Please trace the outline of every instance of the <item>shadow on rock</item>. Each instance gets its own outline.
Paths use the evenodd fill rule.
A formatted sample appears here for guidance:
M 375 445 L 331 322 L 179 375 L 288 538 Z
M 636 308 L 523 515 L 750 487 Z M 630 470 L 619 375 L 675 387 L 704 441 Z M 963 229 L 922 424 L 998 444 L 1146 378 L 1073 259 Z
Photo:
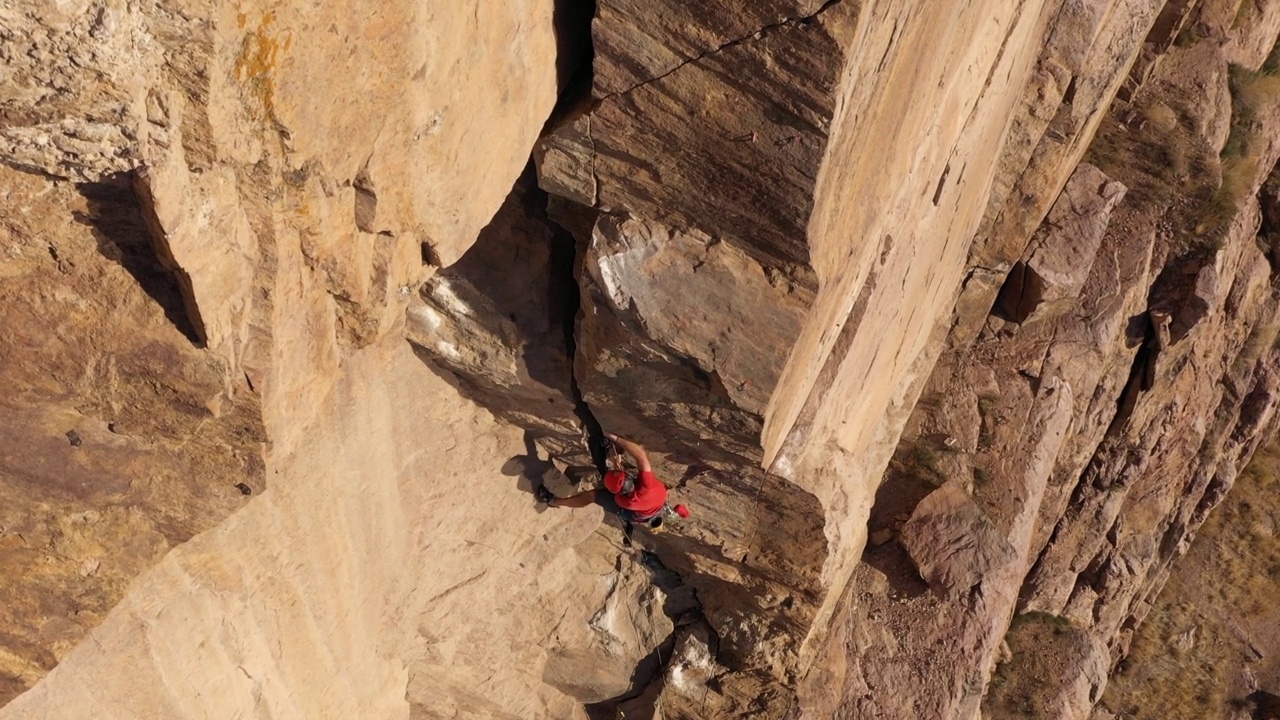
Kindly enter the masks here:
M 103 256 L 124 268 L 163 310 L 167 319 L 196 346 L 204 345 L 200 333 L 190 317 L 178 279 L 160 260 L 153 245 L 140 201 L 127 173 L 118 173 L 98 182 L 77 183 L 76 188 L 86 201 L 87 212 L 75 211 L 73 216 L 76 221 L 92 228 L 98 243 L 98 250 Z
M 546 506 L 536 501 L 536 492 L 538 487 L 546 487 L 559 496 L 574 491 L 573 482 L 551 462 L 541 457 L 536 444 L 536 437 L 533 432 L 526 430 L 523 435 L 525 453 L 512 456 L 503 465 L 500 471 L 504 476 L 516 478 L 516 488 L 522 492 L 528 493 L 533 497 L 538 513 L 546 510 Z

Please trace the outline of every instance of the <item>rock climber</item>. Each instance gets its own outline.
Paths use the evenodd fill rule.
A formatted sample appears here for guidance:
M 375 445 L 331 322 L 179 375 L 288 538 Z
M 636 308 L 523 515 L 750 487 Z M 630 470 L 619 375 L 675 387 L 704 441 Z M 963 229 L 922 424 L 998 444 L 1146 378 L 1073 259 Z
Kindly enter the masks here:
M 535 491 L 538 499 L 549 507 L 581 508 L 596 503 L 617 514 L 629 527 L 631 523 L 660 526 L 662 517 L 668 510 L 683 518 L 689 517 L 690 512 L 685 505 L 668 506 L 668 489 L 654 474 L 645 450 L 640 444 L 611 433 L 606 433 L 606 452 L 609 457 L 610 468 L 603 478 L 608 495 L 599 490 L 592 490 L 559 499 L 544 486 L 539 486 Z M 634 458 L 639 472 L 629 471 L 624 467 L 618 447 Z

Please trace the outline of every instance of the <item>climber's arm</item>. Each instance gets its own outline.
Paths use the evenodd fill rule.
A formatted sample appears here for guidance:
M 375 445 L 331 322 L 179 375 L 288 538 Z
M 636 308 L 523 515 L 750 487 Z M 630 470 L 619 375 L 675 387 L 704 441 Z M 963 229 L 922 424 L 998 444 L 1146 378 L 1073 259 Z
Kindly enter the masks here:
M 644 448 L 639 444 L 612 433 L 607 433 L 606 436 L 617 446 L 634 458 L 640 471 L 643 472 L 652 472 L 652 468 Z

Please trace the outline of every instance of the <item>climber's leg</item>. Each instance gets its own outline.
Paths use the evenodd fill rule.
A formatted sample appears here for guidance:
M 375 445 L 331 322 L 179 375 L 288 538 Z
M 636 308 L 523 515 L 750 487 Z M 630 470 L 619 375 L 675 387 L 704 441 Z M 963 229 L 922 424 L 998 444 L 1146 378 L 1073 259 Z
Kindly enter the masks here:
M 585 507 L 595 502 L 598 490 L 591 490 L 585 492 L 562 498 L 554 498 L 547 504 L 552 507 L 579 508 Z

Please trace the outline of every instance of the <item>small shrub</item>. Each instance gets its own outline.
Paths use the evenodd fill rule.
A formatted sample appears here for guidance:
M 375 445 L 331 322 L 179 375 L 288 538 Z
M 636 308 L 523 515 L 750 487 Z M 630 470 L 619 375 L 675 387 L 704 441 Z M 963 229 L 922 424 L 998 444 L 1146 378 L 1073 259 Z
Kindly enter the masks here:
M 938 455 L 936 451 L 923 442 L 917 441 L 912 450 L 912 461 L 916 469 L 931 475 L 940 483 L 947 479 L 938 465 Z
M 981 467 L 975 467 L 973 470 L 973 474 L 975 482 L 979 487 L 986 487 L 990 485 L 992 481 L 992 477 L 986 469 Z
M 979 435 L 977 449 L 981 451 L 990 449 L 995 444 L 994 427 L 996 421 L 994 408 L 996 397 L 983 395 L 978 397 L 977 401 L 980 419 Z

